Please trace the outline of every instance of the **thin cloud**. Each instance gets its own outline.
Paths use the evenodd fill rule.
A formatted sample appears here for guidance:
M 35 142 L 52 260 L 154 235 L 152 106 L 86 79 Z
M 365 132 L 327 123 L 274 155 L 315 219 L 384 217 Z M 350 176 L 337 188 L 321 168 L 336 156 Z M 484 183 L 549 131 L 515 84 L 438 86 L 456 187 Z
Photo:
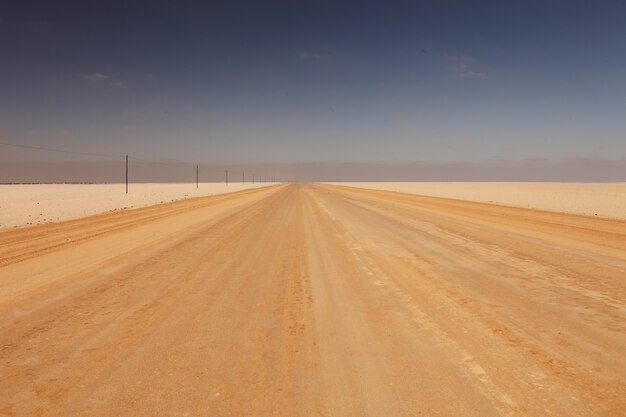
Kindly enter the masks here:
M 302 52 L 300 55 L 300 59 L 303 60 L 321 61 L 325 61 L 330 59 L 330 56 L 319 53 L 307 52 Z
M 483 78 L 487 77 L 488 74 L 486 72 L 466 71 L 467 72 L 462 72 L 458 73 L 458 77 L 461 78 Z
M 114 87 L 119 87 L 124 86 L 124 83 L 119 81 L 114 81 L 109 84 Z
M 125 126 L 124 124 L 124 129 L 130 131 L 142 131 L 146 129 L 146 126 L 142 124 L 126 124 Z
M 106 74 L 95 72 L 96 73 L 92 73 L 85 75 L 86 79 L 94 82 L 98 82 L 103 81 L 110 78 L 110 76 Z
M 459 78 L 486 78 L 488 74 L 481 66 L 478 60 L 471 56 L 463 54 L 444 54 L 443 57 L 447 64 L 447 69 Z
M 461 64 L 466 64 L 468 65 L 477 63 L 477 59 L 469 55 L 458 53 L 444 53 L 443 56 L 444 59 L 450 62 L 453 62 Z

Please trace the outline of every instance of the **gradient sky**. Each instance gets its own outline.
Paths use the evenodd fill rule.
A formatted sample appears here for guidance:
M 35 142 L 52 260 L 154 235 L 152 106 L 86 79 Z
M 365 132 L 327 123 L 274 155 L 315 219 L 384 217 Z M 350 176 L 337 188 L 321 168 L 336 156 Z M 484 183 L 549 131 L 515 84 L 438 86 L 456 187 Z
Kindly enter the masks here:
M 0 6 L 0 141 L 59 148 L 211 163 L 270 164 L 361 162 L 387 163 L 584 158 L 594 160 L 626 158 L 626 1 L 400 1 L 374 2 L 210 1 L 206 2 L 120 1 L 4 1 Z

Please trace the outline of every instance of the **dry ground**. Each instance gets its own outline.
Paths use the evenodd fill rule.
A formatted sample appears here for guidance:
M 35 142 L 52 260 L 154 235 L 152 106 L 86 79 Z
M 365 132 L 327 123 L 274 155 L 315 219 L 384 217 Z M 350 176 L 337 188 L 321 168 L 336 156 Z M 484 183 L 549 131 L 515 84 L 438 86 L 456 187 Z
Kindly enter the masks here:
M 0 233 L 0 416 L 602 416 L 622 416 L 626 405 L 626 222 L 478 203 L 317 184 L 292 184 L 188 200 Z
M 626 220 L 626 182 L 595 183 L 549 182 L 358 182 L 354 183 L 336 183 L 334 184 L 361 188 L 400 192 L 420 195 L 489 203 L 527 208 Z
M 125 183 L 104 184 L 0 184 L 0 229 L 34 225 L 78 218 L 108 211 L 141 207 L 193 197 L 221 194 L 262 187 L 269 184 L 256 182 L 256 184 L 248 183 L 200 183 L 197 187 L 196 183 L 129 183 L 129 193 L 125 194 Z

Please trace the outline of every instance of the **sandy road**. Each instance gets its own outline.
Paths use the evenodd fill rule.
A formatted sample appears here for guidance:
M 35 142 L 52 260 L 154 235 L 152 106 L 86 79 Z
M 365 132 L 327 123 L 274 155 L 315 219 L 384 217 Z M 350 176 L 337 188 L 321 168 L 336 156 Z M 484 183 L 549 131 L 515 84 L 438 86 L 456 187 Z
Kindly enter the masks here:
M 293 184 L 196 199 L 0 233 L 0 416 L 586 416 L 621 416 L 626 408 L 626 222 L 328 185 Z

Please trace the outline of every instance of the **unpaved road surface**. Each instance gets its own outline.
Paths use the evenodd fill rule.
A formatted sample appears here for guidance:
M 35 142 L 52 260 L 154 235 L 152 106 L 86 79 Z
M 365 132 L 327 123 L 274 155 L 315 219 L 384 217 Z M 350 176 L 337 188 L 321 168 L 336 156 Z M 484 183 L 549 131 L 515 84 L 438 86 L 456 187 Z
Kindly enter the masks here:
M 623 416 L 626 409 L 626 222 L 460 201 L 318 184 L 290 184 L 107 214 L 0 233 L 0 416 Z

